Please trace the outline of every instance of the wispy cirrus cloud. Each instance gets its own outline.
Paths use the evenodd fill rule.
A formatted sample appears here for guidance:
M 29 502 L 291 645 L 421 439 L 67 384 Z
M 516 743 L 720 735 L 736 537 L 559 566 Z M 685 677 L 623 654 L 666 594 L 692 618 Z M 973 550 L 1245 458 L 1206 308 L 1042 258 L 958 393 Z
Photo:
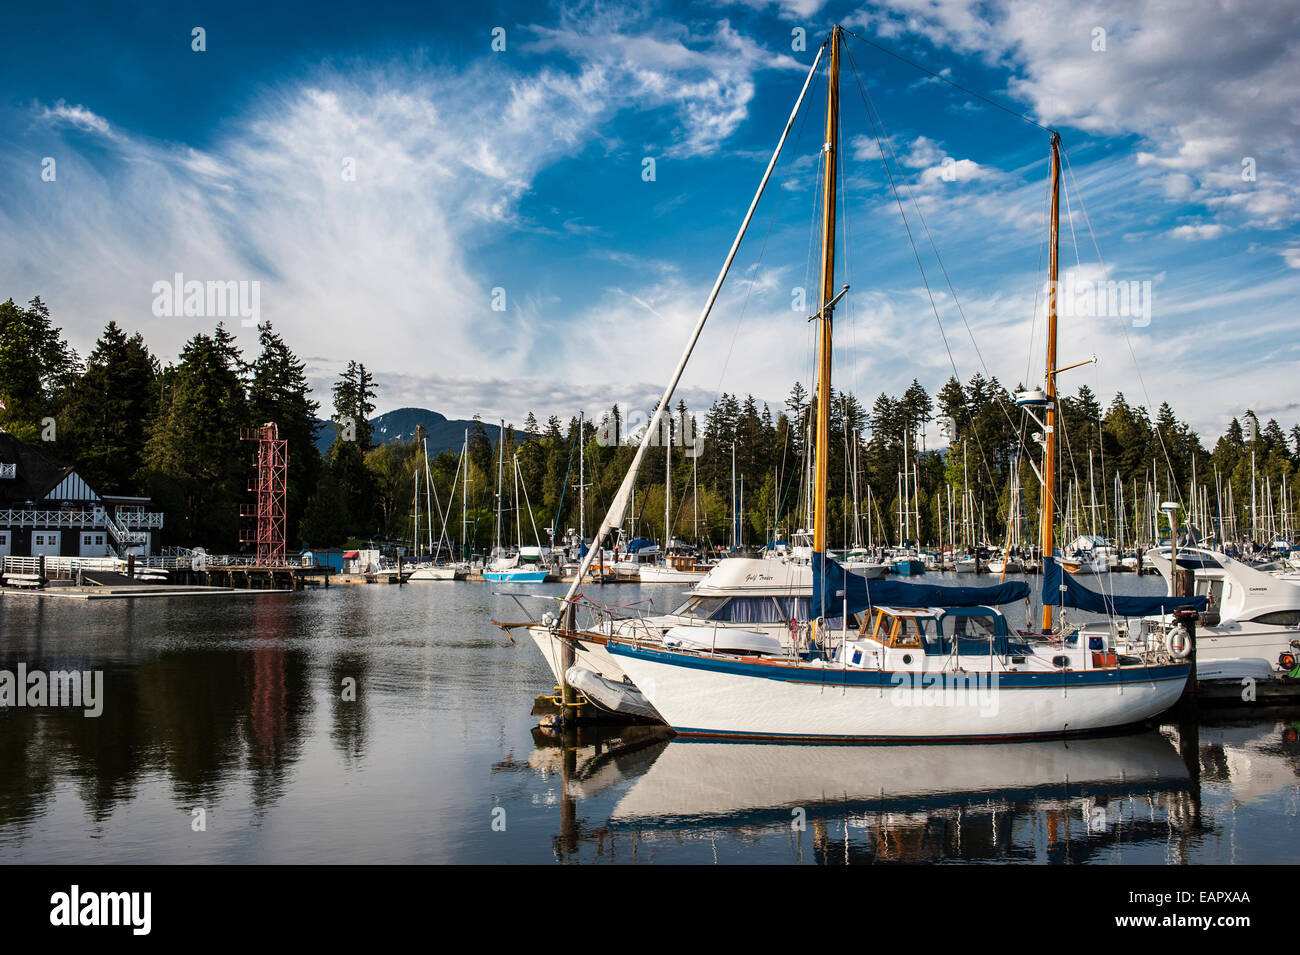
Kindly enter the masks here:
M 34 121 L 51 126 L 67 126 L 111 137 L 113 132 L 107 120 L 81 104 L 71 105 L 60 99 L 52 105 L 33 104 Z
M 536 370 L 557 337 L 575 354 L 596 332 L 562 329 L 552 296 L 482 262 L 476 252 L 521 231 L 599 240 L 599 229 L 562 208 L 546 223 L 520 211 L 540 172 L 603 141 L 616 115 L 661 112 L 671 119 L 667 153 L 684 156 L 715 152 L 747 115 L 755 71 L 789 69 L 794 61 L 767 52 L 724 20 L 690 29 L 594 4 L 582 15 L 567 9 L 556 27 L 533 27 L 515 59 L 489 56 L 432 68 L 424 58 L 322 65 L 259 90 L 199 147 L 118 129 L 90 105 L 37 102 L 9 117 L 27 136 L 0 154 L 0 169 L 11 186 L 0 199 L 0 250 L 6 294 L 42 294 L 77 347 L 85 351 L 109 319 L 136 331 L 167 361 L 193 333 L 210 330 L 217 318 L 158 318 L 151 313 L 153 283 L 180 273 L 194 281 L 256 280 L 262 284 L 262 313 L 300 354 L 346 356 L 308 368 L 317 380 L 346 358 L 358 358 L 393 382 L 452 380 L 444 369 L 481 369 L 483 379 L 523 382 L 510 407 L 536 406 L 526 392 L 548 393 Z M 609 256 L 661 281 L 677 267 L 611 248 Z M 457 415 L 479 410 L 476 402 L 457 407 L 453 396 L 429 393 L 420 402 Z M 56 181 L 42 181 L 31 157 L 51 153 L 59 160 Z M 616 36 L 608 55 L 599 52 L 602 28 Z M 632 343 L 608 336 L 610 358 Z M 253 332 L 227 319 L 250 349 Z M 93 149 L 78 140 L 86 131 L 100 137 Z M 499 287 L 505 309 L 492 307 Z

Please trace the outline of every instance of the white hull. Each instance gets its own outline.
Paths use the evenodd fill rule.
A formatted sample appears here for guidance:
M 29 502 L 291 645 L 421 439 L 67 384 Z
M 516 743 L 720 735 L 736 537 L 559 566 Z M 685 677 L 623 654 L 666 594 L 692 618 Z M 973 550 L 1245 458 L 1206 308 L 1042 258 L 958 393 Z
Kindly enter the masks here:
M 1197 628 L 1197 660 L 1219 660 L 1249 657 L 1259 657 L 1275 665 L 1281 653 L 1290 652 L 1300 656 L 1300 652 L 1291 647 L 1291 642 L 1300 638 L 1300 634 L 1294 629 L 1275 628 L 1239 624 L 1228 630 L 1212 627 Z
M 418 568 L 411 573 L 407 579 L 412 582 L 419 581 L 436 581 L 455 580 L 457 576 L 456 568 L 451 566 L 426 566 Z
M 1250 658 L 1262 659 L 1275 666 L 1284 651 L 1300 655 L 1290 642 L 1300 640 L 1300 629 L 1276 621 L 1300 618 L 1300 588 L 1220 554 L 1200 548 L 1184 548 L 1179 550 L 1180 558 L 1191 558 L 1202 563 L 1193 573 L 1196 593 L 1211 596 L 1210 610 L 1219 614 L 1220 622 L 1214 625 L 1199 624 L 1196 635 L 1197 661 L 1217 661 Z M 1158 548 L 1146 552 L 1145 563 L 1158 569 L 1167 582 L 1171 574 L 1169 548 Z M 1261 622 L 1261 617 L 1274 617 L 1275 623 Z M 1150 620 L 1150 625 L 1157 625 L 1159 620 Z
M 676 583 L 691 584 L 703 580 L 707 574 L 707 571 L 682 571 L 669 567 L 661 567 L 650 565 L 642 565 L 639 571 L 639 578 L 642 583 Z
M 597 674 L 615 682 L 622 682 L 626 674 L 615 658 L 608 652 L 603 644 L 592 642 L 580 644 L 581 650 L 576 653 L 575 664 L 586 668 Z M 556 685 L 561 685 L 562 649 L 562 641 L 558 639 L 550 628 L 538 624 L 527 628 L 528 632 L 553 675 Z
M 1300 637 L 1300 633 L 1293 629 L 1234 623 L 1224 627 L 1198 626 L 1196 634 L 1196 650 L 1199 679 L 1212 679 L 1209 669 L 1198 665 L 1216 662 L 1255 659 L 1266 662 L 1270 669 L 1276 666 L 1281 655 L 1287 651 L 1300 658 L 1300 651 L 1290 645 Z M 1159 627 L 1147 634 L 1145 646 L 1150 649 L 1156 649 L 1163 644 L 1164 637 Z
M 885 671 L 856 674 L 835 666 L 777 667 L 630 647 L 619 643 L 615 648 L 619 664 L 675 731 L 687 735 L 820 740 L 968 740 L 1059 735 L 1115 728 L 1139 722 L 1168 709 L 1181 695 L 1187 676 L 1186 667 L 1154 668 L 1129 672 L 1130 682 L 1116 683 L 1097 673 L 1044 674 L 1039 686 L 1018 686 L 1017 675 L 1002 675 L 996 686 L 945 695 L 936 691 L 912 690 L 890 682 L 898 675 Z M 884 681 L 877 685 L 853 682 L 862 677 Z
M 888 564 L 865 561 L 848 561 L 843 564 L 845 569 L 864 578 L 869 580 L 882 579 L 890 573 Z
M 1078 575 L 1100 574 L 1109 573 L 1112 568 L 1108 557 L 1104 556 L 1058 558 L 1058 562 L 1067 572 Z

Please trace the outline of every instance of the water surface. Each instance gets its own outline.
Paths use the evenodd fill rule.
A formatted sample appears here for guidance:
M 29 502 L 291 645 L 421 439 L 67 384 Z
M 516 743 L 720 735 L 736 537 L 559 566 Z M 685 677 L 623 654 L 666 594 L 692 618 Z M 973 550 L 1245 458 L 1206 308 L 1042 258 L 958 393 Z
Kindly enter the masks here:
M 0 596 L 0 668 L 103 670 L 106 698 L 102 716 L 92 720 L 73 710 L 0 709 L 0 860 L 7 863 L 686 862 L 1002 861 L 1048 863 L 1291 862 L 1300 851 L 1300 714 L 1252 712 L 1102 740 L 986 746 L 831 747 L 671 742 L 651 728 L 584 729 L 578 736 L 548 737 L 529 713 L 535 696 L 551 687 L 550 674 L 531 641 L 512 643 L 491 621 L 520 619 L 524 611 L 495 584 L 431 582 L 406 586 L 337 587 L 318 592 L 104 602 Z M 590 591 L 598 601 L 670 609 L 681 592 L 672 585 L 618 585 Z M 1158 590 L 1159 579 L 1116 575 L 1116 588 Z M 529 594 L 560 594 L 560 584 L 527 590 Z M 194 831 L 197 809 L 203 810 L 206 830 Z M 1024 607 L 1005 609 L 1017 625 Z

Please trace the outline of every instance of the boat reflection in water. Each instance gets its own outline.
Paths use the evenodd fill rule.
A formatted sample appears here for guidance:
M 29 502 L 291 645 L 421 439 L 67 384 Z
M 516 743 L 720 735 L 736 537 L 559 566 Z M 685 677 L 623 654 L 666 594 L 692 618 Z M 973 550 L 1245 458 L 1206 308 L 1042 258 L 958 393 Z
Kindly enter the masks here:
M 629 736 L 550 737 L 539 730 L 532 768 L 561 775 L 561 828 L 554 845 L 559 859 L 578 858 L 585 847 L 612 861 L 657 858 L 660 847 L 678 861 L 694 842 L 699 861 L 922 862 L 983 860 L 1076 863 L 1130 848 L 1141 855 L 1124 861 L 1187 861 L 1189 846 L 1204 834 L 1197 781 L 1202 754 L 1196 739 L 1185 739 L 1190 765 L 1168 735 L 1155 731 L 1111 737 L 980 745 L 831 746 L 665 740 L 648 726 Z M 595 824 L 609 800 L 616 800 L 605 822 Z
M 613 821 L 642 821 L 662 825 L 706 819 L 790 821 L 794 809 L 829 805 L 838 814 L 847 806 L 857 809 L 924 810 L 966 801 L 986 793 L 1008 802 L 1029 798 L 1075 798 L 1091 795 L 1114 795 L 1188 788 L 1191 776 L 1179 754 L 1164 736 L 1150 732 L 1123 737 L 1001 744 L 847 747 L 816 745 L 719 744 L 679 741 L 667 745 L 647 773 L 614 809 Z

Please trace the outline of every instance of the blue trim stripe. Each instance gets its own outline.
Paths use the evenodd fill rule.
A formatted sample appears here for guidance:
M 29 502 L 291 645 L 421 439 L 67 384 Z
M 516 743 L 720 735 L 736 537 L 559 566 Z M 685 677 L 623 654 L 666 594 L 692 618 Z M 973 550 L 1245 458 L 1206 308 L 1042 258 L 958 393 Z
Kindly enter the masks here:
M 747 677 L 785 682 L 823 684 L 829 686 L 897 687 L 896 676 L 904 675 L 909 682 L 919 675 L 942 675 L 937 671 L 867 670 L 831 666 L 823 667 L 759 663 L 738 659 L 703 656 L 633 646 L 611 640 L 607 644 L 608 651 L 615 656 L 623 656 L 670 665 Z M 1027 672 L 996 673 L 998 689 L 1058 690 L 1063 687 L 1149 684 L 1186 680 L 1190 672 L 1190 663 L 1172 665 L 1079 671 Z M 988 672 L 970 671 L 967 675 L 974 679 L 986 679 Z

